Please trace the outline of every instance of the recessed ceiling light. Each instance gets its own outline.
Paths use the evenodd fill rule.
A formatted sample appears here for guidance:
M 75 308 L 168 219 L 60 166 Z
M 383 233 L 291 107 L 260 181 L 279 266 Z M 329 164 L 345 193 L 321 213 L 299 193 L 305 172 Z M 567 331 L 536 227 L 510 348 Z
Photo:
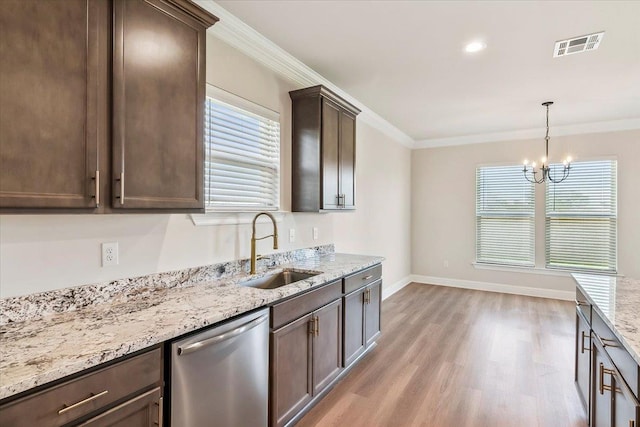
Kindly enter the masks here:
M 474 41 L 469 43 L 465 46 L 465 52 L 469 53 L 473 53 L 478 52 L 485 49 L 487 44 L 481 41 Z

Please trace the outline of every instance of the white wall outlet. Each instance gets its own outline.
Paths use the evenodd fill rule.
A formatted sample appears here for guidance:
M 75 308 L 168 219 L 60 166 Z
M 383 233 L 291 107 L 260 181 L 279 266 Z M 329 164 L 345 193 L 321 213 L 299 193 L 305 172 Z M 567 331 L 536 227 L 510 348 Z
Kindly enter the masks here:
M 318 239 L 318 235 L 319 235 L 318 229 L 317 227 L 313 227 L 312 232 L 313 236 L 313 240 L 317 240 Z
M 449 264 L 448 260 L 444 260 L 443 262 L 443 266 L 446 268 L 450 267 L 449 266 Z
M 295 241 L 295 230 L 296 229 L 292 228 L 290 229 L 289 230 L 289 242 L 291 243 Z
M 118 247 L 118 242 L 106 242 L 102 244 L 102 267 L 118 265 L 119 264 Z

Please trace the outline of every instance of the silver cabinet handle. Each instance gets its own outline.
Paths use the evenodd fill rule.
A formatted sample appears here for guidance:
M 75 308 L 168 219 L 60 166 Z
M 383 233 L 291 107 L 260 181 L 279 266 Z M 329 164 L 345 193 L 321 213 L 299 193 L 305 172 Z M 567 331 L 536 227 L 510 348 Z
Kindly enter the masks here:
M 99 170 L 96 170 L 95 175 L 93 179 L 95 184 L 95 195 L 94 197 L 96 201 L 96 207 L 99 207 L 100 203 L 100 174 Z
M 58 415 L 61 415 L 67 412 L 80 406 L 91 402 L 92 401 L 97 399 L 107 394 L 109 390 L 105 390 L 97 394 L 91 394 L 91 396 L 74 404 L 70 405 L 66 405 L 61 409 L 58 411 Z
M 362 280 L 368 280 L 374 277 L 372 276 L 374 275 L 368 275 L 364 277 L 363 276 Z
M 235 337 L 251 329 L 266 320 L 270 316 L 266 314 L 258 318 L 248 322 L 233 330 L 187 345 L 183 347 L 178 347 L 177 354 L 180 355 L 185 355 L 191 353 L 207 346 L 215 344 Z

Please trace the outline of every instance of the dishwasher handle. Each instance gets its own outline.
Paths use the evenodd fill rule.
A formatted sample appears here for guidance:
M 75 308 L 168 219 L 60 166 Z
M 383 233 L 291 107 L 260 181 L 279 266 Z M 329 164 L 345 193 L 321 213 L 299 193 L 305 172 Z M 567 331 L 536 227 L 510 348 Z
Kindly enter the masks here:
M 268 319 L 269 314 L 265 314 L 240 326 L 237 328 L 227 332 L 193 343 L 183 346 L 178 347 L 177 352 L 178 355 L 185 355 L 194 352 L 203 348 L 235 337 L 253 328 Z

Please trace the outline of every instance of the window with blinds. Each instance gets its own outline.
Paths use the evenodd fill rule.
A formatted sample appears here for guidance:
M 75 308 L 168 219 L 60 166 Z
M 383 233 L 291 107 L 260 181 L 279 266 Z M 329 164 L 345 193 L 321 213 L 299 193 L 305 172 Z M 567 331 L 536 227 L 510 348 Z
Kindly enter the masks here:
M 617 162 L 613 160 L 572 162 L 570 174 L 566 180 L 558 184 L 549 183 L 546 188 L 546 267 L 615 273 L 617 261 Z
M 477 263 L 483 263 L 518 266 L 534 266 L 535 196 L 534 186 L 523 177 L 522 166 L 479 167 L 476 171 L 476 259 Z
M 205 207 L 207 211 L 232 211 L 279 210 L 280 131 L 279 118 L 277 113 L 216 88 L 208 86 L 205 110 L 205 127 L 204 131 L 205 159 L 204 177 L 205 181 Z

